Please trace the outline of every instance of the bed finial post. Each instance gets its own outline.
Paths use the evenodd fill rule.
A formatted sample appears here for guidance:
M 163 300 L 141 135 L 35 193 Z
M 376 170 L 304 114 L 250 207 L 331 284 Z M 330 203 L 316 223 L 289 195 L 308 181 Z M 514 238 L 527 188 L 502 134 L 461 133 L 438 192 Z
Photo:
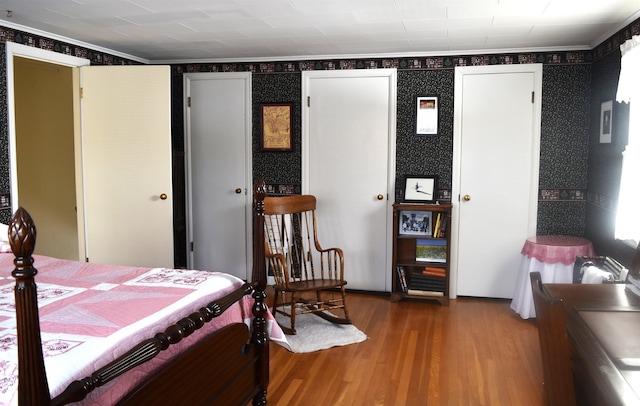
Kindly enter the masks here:
M 252 282 L 256 285 L 256 289 L 264 291 L 267 283 L 266 266 L 264 239 L 264 199 L 266 195 L 265 184 L 260 178 L 254 182 L 254 233 L 253 250 L 254 248 Z
M 13 216 L 9 224 L 9 240 L 12 251 L 15 257 L 14 262 L 15 268 L 11 275 L 15 278 L 15 293 L 18 345 L 18 366 L 19 370 L 18 393 L 18 405 L 50 405 L 50 396 L 43 358 L 37 300 L 37 289 L 34 278 L 38 271 L 32 266 L 34 261 L 32 255 L 35 247 L 36 235 L 36 227 L 31 217 L 25 209 L 20 206 Z
M 266 326 L 266 316 L 268 309 L 265 302 L 266 296 L 267 275 L 266 266 L 264 234 L 264 199 L 266 195 L 265 182 L 261 179 L 257 179 L 254 184 L 253 260 L 252 282 L 255 288 L 253 295 L 254 303 L 252 312 L 254 316 L 252 338 L 252 343 L 257 346 L 260 353 L 259 358 L 260 366 L 257 371 L 258 376 L 256 378 L 260 385 L 262 390 L 253 398 L 253 405 L 266 405 L 267 400 L 266 397 L 269 380 L 269 341 Z

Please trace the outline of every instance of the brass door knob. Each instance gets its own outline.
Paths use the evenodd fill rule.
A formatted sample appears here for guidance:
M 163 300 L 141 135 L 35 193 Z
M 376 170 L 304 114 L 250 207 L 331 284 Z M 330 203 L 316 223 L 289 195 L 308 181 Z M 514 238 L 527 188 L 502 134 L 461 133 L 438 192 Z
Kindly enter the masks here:
M 166 195 L 168 194 L 163 193 L 160 195 L 160 199 L 162 200 L 166 200 L 168 196 Z
M 242 189 L 241 188 L 237 188 L 236 190 L 235 188 L 235 192 L 236 194 L 240 194 L 242 193 Z
M 470 195 L 466 195 L 462 198 L 466 201 L 470 201 L 471 198 Z
M 382 194 L 378 194 L 377 197 L 378 200 L 382 200 L 384 199 L 384 195 Z

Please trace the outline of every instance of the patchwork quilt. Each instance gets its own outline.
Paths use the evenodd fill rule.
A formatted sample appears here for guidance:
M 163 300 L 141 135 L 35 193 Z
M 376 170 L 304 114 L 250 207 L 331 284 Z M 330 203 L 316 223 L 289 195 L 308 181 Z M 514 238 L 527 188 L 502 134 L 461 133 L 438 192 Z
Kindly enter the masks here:
M 169 325 L 241 286 L 243 281 L 231 275 L 219 272 L 157 268 L 152 269 L 84 263 L 34 255 L 34 267 L 39 270 L 36 278 L 43 349 L 49 385 L 52 396 L 58 395 L 71 381 L 85 377 L 127 351 L 136 344 L 161 332 Z M 239 322 L 250 324 L 253 299 L 248 295 L 203 328 L 158 355 L 155 359 L 128 372 L 120 379 L 115 380 L 93 392 L 86 404 L 112 404 L 170 358 L 175 356 L 206 335 L 230 323 Z M 0 405 L 17 405 L 17 343 L 15 319 L 14 278 L 10 275 L 14 268 L 12 254 L 0 253 Z M 269 313 L 268 327 L 271 339 L 286 341 L 282 332 Z

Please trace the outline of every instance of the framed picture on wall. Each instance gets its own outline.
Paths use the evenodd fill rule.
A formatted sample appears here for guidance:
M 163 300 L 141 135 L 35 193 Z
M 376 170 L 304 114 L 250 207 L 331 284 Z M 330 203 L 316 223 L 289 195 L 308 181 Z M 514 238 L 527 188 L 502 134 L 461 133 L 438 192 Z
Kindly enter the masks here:
M 599 143 L 611 143 L 612 139 L 612 117 L 613 101 L 609 100 L 601 103 L 600 128 L 600 134 Z
M 403 202 L 431 203 L 435 203 L 436 199 L 436 186 L 437 176 L 405 175 Z
M 271 103 L 269 104 L 262 104 L 261 109 L 261 138 L 263 151 L 292 151 L 292 103 Z
M 416 96 L 415 115 L 416 135 L 438 135 L 439 106 L 438 97 L 434 95 L 428 96 Z

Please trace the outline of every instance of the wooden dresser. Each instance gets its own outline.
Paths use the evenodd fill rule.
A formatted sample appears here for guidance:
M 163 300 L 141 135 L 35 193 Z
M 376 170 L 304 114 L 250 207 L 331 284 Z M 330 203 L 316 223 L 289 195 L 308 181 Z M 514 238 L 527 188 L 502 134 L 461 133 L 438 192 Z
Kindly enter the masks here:
M 640 298 L 626 289 L 624 284 L 602 284 L 596 285 L 574 284 L 544 284 L 547 290 L 553 298 L 562 299 L 565 308 L 567 329 L 570 345 L 577 401 L 581 405 L 640 405 Z

